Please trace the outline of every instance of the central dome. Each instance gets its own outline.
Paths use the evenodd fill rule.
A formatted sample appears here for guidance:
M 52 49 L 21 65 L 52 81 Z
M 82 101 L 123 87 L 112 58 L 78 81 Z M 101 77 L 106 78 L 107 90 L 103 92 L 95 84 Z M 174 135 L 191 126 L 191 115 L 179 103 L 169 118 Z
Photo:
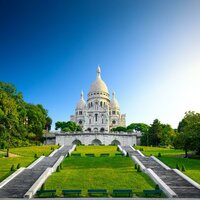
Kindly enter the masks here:
M 95 81 L 93 82 L 90 88 L 89 94 L 90 93 L 92 93 L 101 92 L 109 94 L 108 89 L 104 81 L 102 80 L 100 75 L 101 71 L 99 66 L 98 65 L 97 72 L 97 77 Z

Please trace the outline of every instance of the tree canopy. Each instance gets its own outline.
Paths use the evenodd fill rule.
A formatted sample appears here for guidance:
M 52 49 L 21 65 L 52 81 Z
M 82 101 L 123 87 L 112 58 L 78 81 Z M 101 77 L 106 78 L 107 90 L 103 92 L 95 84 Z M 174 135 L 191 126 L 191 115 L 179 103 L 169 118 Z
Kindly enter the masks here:
M 2 148 L 7 148 L 8 152 L 10 147 L 26 145 L 33 140 L 41 140 L 44 129 L 48 126 L 49 131 L 52 121 L 48 115 L 48 111 L 40 104 L 36 105 L 28 103 L 24 101 L 22 93 L 17 91 L 14 85 L 2 82 L 0 82 L 0 144 Z
M 70 121 L 66 122 L 62 121 L 64 122 L 59 121 L 55 123 L 55 129 L 57 130 L 59 129 L 64 132 L 69 132 L 82 131 L 82 128 L 74 122 Z
M 186 112 L 184 117 L 180 122 L 178 126 L 178 131 L 176 140 L 176 144 L 175 144 L 177 148 L 181 148 L 185 150 L 185 154 L 186 158 L 188 156 L 187 154 L 188 150 L 195 150 L 200 156 L 200 113 L 196 113 L 193 111 L 190 111 Z

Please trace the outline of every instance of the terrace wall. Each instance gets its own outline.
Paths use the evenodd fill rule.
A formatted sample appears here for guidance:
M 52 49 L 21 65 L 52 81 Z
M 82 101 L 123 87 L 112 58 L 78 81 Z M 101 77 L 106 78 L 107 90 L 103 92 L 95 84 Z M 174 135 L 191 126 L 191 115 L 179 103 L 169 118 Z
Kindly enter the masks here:
M 77 144 L 76 142 L 80 141 L 82 145 L 83 144 L 85 145 L 98 144 L 109 145 L 113 144 L 125 146 L 123 145 L 137 145 L 137 135 L 135 134 L 131 134 L 123 133 L 125 134 L 108 133 L 110 134 L 102 133 L 65 133 L 59 134 L 61 133 L 57 134 L 56 135 L 56 144 L 65 145 Z

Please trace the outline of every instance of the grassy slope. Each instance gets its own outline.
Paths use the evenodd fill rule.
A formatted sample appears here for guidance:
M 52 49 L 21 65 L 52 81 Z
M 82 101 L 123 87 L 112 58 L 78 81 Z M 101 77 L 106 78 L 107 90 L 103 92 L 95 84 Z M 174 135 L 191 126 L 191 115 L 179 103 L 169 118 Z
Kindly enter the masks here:
M 186 170 L 184 173 L 190 177 L 197 182 L 200 183 L 200 160 L 198 159 L 184 158 L 180 156 L 183 155 L 184 155 L 184 151 L 165 148 L 151 147 L 145 147 L 137 146 L 136 149 L 144 148 L 143 149 L 143 153 L 148 156 L 152 154 L 152 155 L 157 156 L 159 151 L 161 153 L 162 157 L 159 158 L 160 160 L 172 168 L 176 168 L 176 164 L 178 164 L 181 169 L 182 164 L 183 165 L 185 166 Z
M 51 148 L 52 146 L 56 148 L 58 147 L 54 145 L 50 145 L 46 146 L 36 146 L 28 147 L 14 148 L 10 149 L 10 151 L 11 153 L 19 155 L 18 157 L 8 157 L 10 158 L 4 157 L 0 157 L 0 181 L 1 181 L 5 178 L 11 174 L 10 169 L 13 163 L 15 166 L 16 167 L 19 162 L 21 166 L 21 167 L 25 167 L 32 163 L 36 158 L 34 158 L 34 156 L 36 153 L 38 157 L 44 154 L 45 155 L 47 155 L 51 153 L 52 152 Z
M 137 196 L 142 196 L 143 189 L 154 189 L 155 185 L 144 173 L 138 173 L 134 168 L 133 162 L 130 158 L 126 157 L 118 156 L 114 156 L 114 153 L 116 153 L 116 147 L 108 146 L 87 146 L 83 147 L 79 146 L 81 147 L 77 147 L 77 153 L 95 153 L 97 156 L 101 153 L 109 153 L 113 154 L 109 157 L 69 157 L 65 159 L 63 164 L 65 168 L 59 172 L 55 172 L 47 181 L 45 185 L 45 189 L 56 189 L 59 196 L 61 194 L 61 190 L 66 189 L 82 189 L 83 195 L 87 197 L 87 189 L 108 189 L 110 193 L 114 189 L 132 189 Z

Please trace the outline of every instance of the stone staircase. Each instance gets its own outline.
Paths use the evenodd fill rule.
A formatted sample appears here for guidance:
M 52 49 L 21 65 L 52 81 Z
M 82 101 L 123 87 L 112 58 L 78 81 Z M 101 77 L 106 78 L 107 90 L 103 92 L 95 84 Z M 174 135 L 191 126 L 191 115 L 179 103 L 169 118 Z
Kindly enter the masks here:
M 0 198 L 20 198 L 24 197 L 25 194 L 31 187 L 42 174 L 48 167 L 53 167 L 53 166 L 59 158 L 59 157 L 63 155 L 64 156 L 68 153 L 69 149 L 73 146 L 65 146 L 59 150 L 51 157 L 46 157 L 44 158 L 39 162 L 31 169 L 25 169 L 13 179 L 5 185 L 0 189 Z
M 149 168 L 153 170 L 159 178 L 177 194 L 179 198 L 200 198 L 200 190 L 194 186 L 171 169 L 168 170 L 166 169 L 152 158 L 153 157 L 145 157 L 141 156 L 138 152 L 133 150 L 130 146 L 123 146 L 122 149 L 124 149 L 129 155 L 130 156 L 134 156 L 147 168 Z

